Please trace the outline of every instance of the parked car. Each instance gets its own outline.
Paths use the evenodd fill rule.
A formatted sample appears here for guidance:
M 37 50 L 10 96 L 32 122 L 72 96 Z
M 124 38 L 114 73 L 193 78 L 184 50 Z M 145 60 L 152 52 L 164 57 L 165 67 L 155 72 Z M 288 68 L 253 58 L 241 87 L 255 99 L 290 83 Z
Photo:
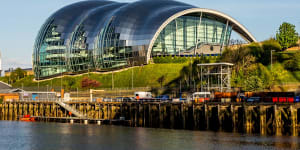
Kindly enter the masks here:
M 300 96 L 296 96 L 295 99 L 296 104 L 297 103 L 300 102 Z
M 159 95 L 161 96 L 157 96 L 156 99 L 164 101 L 170 100 L 169 96 L 167 95 Z
M 247 99 L 247 102 L 253 102 L 251 103 L 257 102 L 257 103 L 261 101 L 261 98 L 259 97 L 251 97 Z

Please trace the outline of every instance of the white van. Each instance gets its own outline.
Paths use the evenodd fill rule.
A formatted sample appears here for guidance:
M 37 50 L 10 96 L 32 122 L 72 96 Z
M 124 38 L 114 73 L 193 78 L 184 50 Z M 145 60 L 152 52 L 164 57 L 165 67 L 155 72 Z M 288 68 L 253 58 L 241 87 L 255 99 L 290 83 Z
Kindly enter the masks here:
M 152 98 L 152 96 L 151 92 L 135 92 L 134 95 L 136 99 L 144 99 L 147 98 L 145 99 Z
M 192 94 L 190 98 L 190 100 L 197 102 L 206 102 L 210 100 L 211 94 L 210 92 L 196 92 Z

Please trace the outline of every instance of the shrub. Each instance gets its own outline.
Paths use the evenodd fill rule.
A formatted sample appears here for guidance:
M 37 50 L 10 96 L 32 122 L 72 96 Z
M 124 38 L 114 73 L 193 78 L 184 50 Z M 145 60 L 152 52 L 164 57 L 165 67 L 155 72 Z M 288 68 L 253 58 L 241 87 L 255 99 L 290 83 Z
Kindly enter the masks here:
M 287 59 L 285 62 L 284 60 L 284 66 L 287 70 L 294 71 L 299 71 L 300 69 L 300 52 L 296 52 L 298 53 L 294 53 L 292 57 L 289 58 L 291 59 Z
M 98 88 L 100 86 L 100 82 L 99 82 L 95 80 L 89 79 L 88 77 L 84 77 L 81 81 L 81 88 Z

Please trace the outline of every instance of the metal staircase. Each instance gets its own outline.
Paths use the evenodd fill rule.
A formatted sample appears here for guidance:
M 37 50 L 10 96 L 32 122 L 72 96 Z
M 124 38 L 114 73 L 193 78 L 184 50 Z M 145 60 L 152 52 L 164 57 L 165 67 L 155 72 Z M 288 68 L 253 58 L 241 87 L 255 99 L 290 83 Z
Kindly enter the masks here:
M 85 119 L 83 118 L 87 118 L 88 117 L 84 115 L 80 113 L 80 112 L 73 108 L 69 105 L 61 101 L 59 101 L 55 102 L 65 109 L 73 114 L 77 117 Z

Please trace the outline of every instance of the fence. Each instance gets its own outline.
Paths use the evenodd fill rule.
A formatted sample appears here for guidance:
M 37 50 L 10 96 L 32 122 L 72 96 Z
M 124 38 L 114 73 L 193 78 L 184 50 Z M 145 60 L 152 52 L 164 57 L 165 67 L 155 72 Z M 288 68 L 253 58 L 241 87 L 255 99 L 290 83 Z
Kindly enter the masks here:
M 102 99 L 98 101 L 95 99 L 92 100 L 87 98 L 77 99 L 64 100 L 59 98 L 51 99 L 38 99 L 36 100 L 28 98 L 21 99 L 18 101 L 23 102 L 61 102 L 59 101 L 66 102 L 83 102 L 81 103 L 90 102 L 136 102 L 134 103 L 143 102 L 172 102 L 172 99 L 167 99 L 169 100 L 163 99 L 152 98 L 150 99 L 142 99 L 138 100 L 133 98 L 129 98 L 125 97 L 127 98 L 102 98 Z M 184 101 L 178 101 L 181 102 L 186 102 Z

